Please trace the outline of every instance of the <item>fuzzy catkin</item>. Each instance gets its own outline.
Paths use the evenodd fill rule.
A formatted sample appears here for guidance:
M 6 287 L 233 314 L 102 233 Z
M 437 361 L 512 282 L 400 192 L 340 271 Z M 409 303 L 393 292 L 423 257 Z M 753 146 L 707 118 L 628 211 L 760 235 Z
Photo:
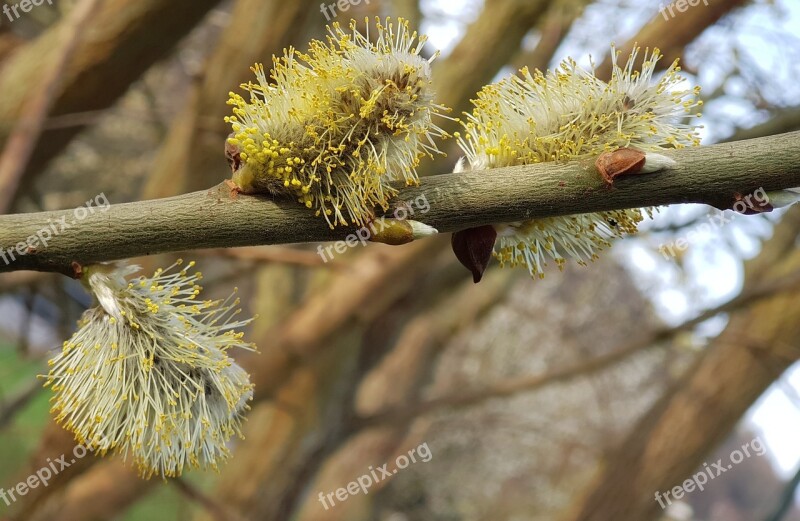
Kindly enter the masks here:
M 353 21 L 347 33 L 336 22 L 330 27 L 327 42 L 312 41 L 307 54 L 289 48 L 283 57 L 274 59 L 269 81 L 262 65 L 253 68 L 257 81 L 242 86 L 249 94 L 249 101 L 237 93 L 230 93 L 233 115 L 226 118 L 234 132 L 227 142 L 240 150 L 241 167 L 234 173 L 233 182 L 245 193 L 287 194 L 325 218 L 329 225 L 364 225 L 374 217 L 374 207 L 388 208 L 388 201 L 397 192 L 389 183 L 400 180 L 409 185 L 418 184 L 416 169 L 422 157 L 439 153 L 435 139 L 445 135 L 432 119 L 447 109 L 433 102 L 430 72 L 430 61 L 418 56 L 427 38 L 410 31 L 406 20 L 376 20 L 373 35 L 360 33 Z
M 568 58 L 555 71 L 544 72 L 522 69 L 519 76 L 513 76 L 483 88 L 474 102 L 474 110 L 461 122 L 465 134 L 457 134 L 458 142 L 465 155 L 457 170 L 484 170 L 498 167 L 554 161 L 581 160 L 623 147 L 635 147 L 646 152 L 700 145 L 697 127 L 683 120 L 701 116 L 692 112 L 703 103 L 696 99 L 700 88 L 686 88 L 676 60 L 657 82 L 652 81 L 656 63 L 662 57 L 657 49 L 644 53 L 641 71 L 633 70 L 639 49 L 634 49 L 624 66 L 617 65 L 618 53 L 612 48 L 613 69 L 611 81 L 606 83 Z M 611 239 L 635 232 L 644 215 L 642 210 L 630 209 L 539 219 L 497 226 L 498 238 L 494 254 L 502 265 L 525 266 L 533 277 L 541 277 L 550 258 L 562 269 L 568 257 L 582 264 L 597 258 L 597 252 L 609 246 Z
M 186 468 L 215 467 L 229 454 L 226 444 L 232 436 L 239 435 L 242 416 L 252 395 L 249 375 L 226 354 L 231 347 L 255 349 L 235 331 L 251 321 L 238 319 L 238 299 L 231 297 L 222 301 L 198 300 L 200 273 L 187 273 L 194 263 L 175 271 L 180 262 L 164 270 L 158 270 L 153 277 L 140 277 L 128 283 L 126 277 L 139 269 L 135 266 L 96 265 L 88 267 L 84 276 L 98 304 L 85 312 L 74 335 L 64 343 L 61 352 L 51 359 L 46 383 L 54 392 L 51 409 L 57 422 L 75 434 L 78 441 L 102 454 L 111 451 L 133 460 L 142 475 L 178 476 Z

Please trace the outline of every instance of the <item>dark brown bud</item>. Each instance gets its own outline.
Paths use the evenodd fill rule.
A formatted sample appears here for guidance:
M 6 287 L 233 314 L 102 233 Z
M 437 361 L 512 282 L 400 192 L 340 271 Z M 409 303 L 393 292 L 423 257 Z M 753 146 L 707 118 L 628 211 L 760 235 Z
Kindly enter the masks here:
M 490 262 L 496 239 L 497 233 L 494 227 L 490 225 L 486 225 L 458 231 L 452 234 L 451 244 L 454 252 L 459 261 L 473 274 L 473 279 L 474 283 L 478 283 L 481 279 L 484 272 Z

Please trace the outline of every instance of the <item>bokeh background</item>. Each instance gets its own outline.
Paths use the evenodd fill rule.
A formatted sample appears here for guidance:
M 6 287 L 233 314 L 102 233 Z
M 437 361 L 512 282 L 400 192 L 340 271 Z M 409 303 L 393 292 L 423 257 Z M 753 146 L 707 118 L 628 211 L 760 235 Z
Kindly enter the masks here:
M 711 227 L 719 212 L 702 205 L 662 208 L 637 236 L 619 242 L 597 262 L 531 281 L 526 273 L 490 266 L 483 282 L 476 286 L 450 253 L 448 236 L 399 247 L 368 245 L 323 263 L 312 245 L 186 252 L 203 267 L 206 291 L 219 296 L 239 285 L 247 313 L 259 315 L 247 333 L 262 353 L 239 357 L 258 385 L 243 439 L 231 441 L 233 456 L 217 473 L 194 471 L 176 480 L 142 480 L 120 460 L 87 456 L 8 506 L 0 501 L 0 520 L 523 521 L 799 521 L 800 443 L 800 250 L 800 207 L 758 216 L 725 215 L 726 225 Z M 230 173 L 223 157 L 227 92 L 250 78 L 249 66 L 323 36 L 332 11 L 307 0 L 53 0 L 13 19 L 0 14 L 0 146 L 23 120 L 43 125 L 20 176 L 0 178 L 0 211 L 7 213 L 78 207 L 102 192 L 113 204 L 213 187 Z M 664 2 L 623 0 L 362 0 L 338 2 L 335 20 L 346 25 L 351 17 L 403 16 L 431 38 L 423 53 L 443 52 L 432 68 L 440 101 L 461 113 L 480 87 L 523 66 L 547 69 L 569 55 L 606 78 L 610 43 L 626 52 L 634 43 L 663 50 L 662 67 L 680 56 L 688 84 L 704 87 L 704 144 L 770 135 L 800 129 L 800 3 L 794 0 L 700 0 L 669 13 Z M 0 487 L 8 490 L 51 460 L 72 452 L 76 442 L 48 417 L 49 392 L 40 387 L 47 357 L 74 331 L 76 318 L 92 302 L 79 283 L 57 275 L 17 272 L 0 275 Z M 433 456 L 326 510 L 317 499 L 424 443 Z M 755 439 L 766 447 L 663 511 L 654 497 Z M 422 166 L 426 176 L 450 171 L 459 155 L 450 142 L 448 157 Z M 135 259 L 147 272 L 170 263 L 174 255 Z M 664 255 L 662 247 L 682 238 L 689 244 L 675 255 Z

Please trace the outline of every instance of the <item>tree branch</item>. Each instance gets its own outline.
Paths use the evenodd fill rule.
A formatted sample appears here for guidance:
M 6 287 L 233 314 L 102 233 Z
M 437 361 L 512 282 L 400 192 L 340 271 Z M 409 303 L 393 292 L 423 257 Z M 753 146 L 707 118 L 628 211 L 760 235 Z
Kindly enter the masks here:
M 748 194 L 760 187 L 768 191 L 800 186 L 800 131 L 758 139 L 664 152 L 678 163 L 666 171 L 620 178 L 610 187 L 604 184 L 591 161 L 529 165 L 495 169 L 490 172 L 447 174 L 424 178 L 418 187 L 402 187 L 392 205 L 399 206 L 425 197 L 427 204 L 410 205 L 417 213 L 408 217 L 427 223 L 444 233 L 484 224 L 617 209 L 681 203 L 706 203 L 723 209 L 733 206 L 735 194 Z M 195 249 L 339 240 L 354 232 L 353 228 L 328 229 L 325 221 L 292 201 L 275 201 L 263 196 L 230 197 L 228 188 L 223 183 L 211 189 L 169 198 L 92 208 L 93 212 L 71 210 L 0 216 L 0 272 L 23 270 L 53 271 L 72 275 L 72 263 L 87 264 L 151 254 Z M 43 235 L 48 244 L 42 244 L 36 234 Z M 419 210 L 430 205 L 430 210 L 423 214 Z

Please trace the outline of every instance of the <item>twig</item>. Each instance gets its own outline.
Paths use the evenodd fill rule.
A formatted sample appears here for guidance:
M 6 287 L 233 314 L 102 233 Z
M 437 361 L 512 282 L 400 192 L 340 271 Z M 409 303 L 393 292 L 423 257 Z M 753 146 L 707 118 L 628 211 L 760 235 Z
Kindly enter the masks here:
M 392 203 L 399 206 L 424 197 L 431 210 L 411 216 L 444 232 L 493 223 L 503 223 L 542 217 L 689 202 L 710 204 L 725 209 L 735 204 L 735 194 L 748 194 L 760 188 L 768 191 L 800 186 L 800 131 L 765 138 L 666 152 L 677 163 L 666 171 L 620 178 L 613 187 L 605 186 L 591 162 L 548 163 L 428 177 L 417 187 L 398 187 L 399 193 Z M 339 240 L 356 231 L 351 227 L 329 228 L 324 220 L 292 201 L 274 201 L 267 197 L 243 196 L 231 200 L 229 188 L 223 183 L 212 189 L 169 198 L 114 205 L 80 220 L 73 210 L 0 216 L 0 272 L 20 270 L 53 271 L 72 275 L 74 261 L 82 265 L 157 253 L 195 249 Z M 45 246 L 35 243 L 36 235 L 49 227 L 56 229 Z M 34 246 L 25 247 L 29 238 Z
M 95 7 L 97 0 L 82 0 L 72 10 L 62 30 L 64 34 L 60 43 L 60 51 L 54 58 L 55 66 L 49 68 L 48 73 L 24 110 L 18 124 L 13 129 L 0 158 L 0 213 L 4 213 L 10 208 L 25 170 L 41 134 L 46 117 L 54 103 L 56 94 L 61 85 L 66 67 L 76 48 L 78 39 L 82 32 L 82 27 Z
M 169 480 L 183 496 L 200 505 L 211 514 L 212 518 L 218 521 L 240 521 L 239 517 L 228 511 L 221 505 L 188 482 L 185 479 L 177 477 Z
M 41 382 L 34 378 L 28 385 L 7 400 L 4 399 L 2 409 L 0 409 L 0 429 L 4 428 L 14 417 L 18 413 L 43 389 Z
M 285 247 L 278 247 L 262 246 L 260 247 L 230 248 L 231 249 L 222 248 L 207 250 L 201 250 L 197 252 L 200 255 L 207 255 L 220 256 L 242 260 L 272 263 L 281 263 L 309 267 L 325 267 L 338 268 L 343 266 L 335 261 L 330 261 L 326 263 L 321 256 L 312 251 L 303 250 Z
M 776 510 L 764 519 L 767 521 L 780 521 L 784 520 L 794 504 L 795 493 L 800 486 L 800 467 L 791 480 L 787 482 L 781 495 Z

